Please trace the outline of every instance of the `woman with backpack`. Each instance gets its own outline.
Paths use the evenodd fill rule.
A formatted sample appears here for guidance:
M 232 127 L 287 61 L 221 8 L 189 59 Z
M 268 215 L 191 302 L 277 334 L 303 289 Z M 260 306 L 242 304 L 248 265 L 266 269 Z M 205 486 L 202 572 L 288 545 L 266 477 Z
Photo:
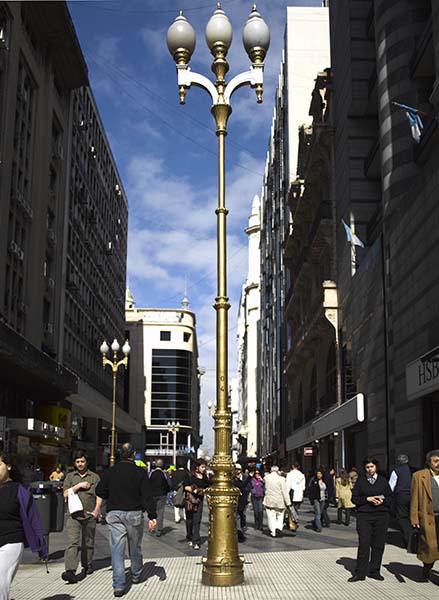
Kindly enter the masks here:
M 33 552 L 38 552 L 41 558 L 47 558 L 47 548 L 44 538 L 40 517 L 31 492 L 20 484 L 21 478 L 18 471 L 14 469 L 8 455 L 4 451 L 0 451 L 0 600 L 8 600 L 11 584 L 17 570 L 25 546 L 29 546 Z

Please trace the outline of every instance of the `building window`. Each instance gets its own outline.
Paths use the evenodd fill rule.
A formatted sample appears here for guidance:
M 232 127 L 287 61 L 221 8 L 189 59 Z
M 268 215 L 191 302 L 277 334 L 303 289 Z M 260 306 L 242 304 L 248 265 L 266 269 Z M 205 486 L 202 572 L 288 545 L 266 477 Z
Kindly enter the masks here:
M 187 332 L 184 332 L 183 334 L 183 338 L 184 342 L 189 342 L 191 338 L 191 333 Z
M 171 341 L 171 332 L 169 331 L 160 331 L 160 340 L 163 341 Z
M 184 350 L 164 349 L 153 349 L 152 354 L 152 378 L 151 401 L 151 425 L 164 425 L 169 421 L 178 421 L 183 425 L 191 426 L 192 374 L 192 353 Z

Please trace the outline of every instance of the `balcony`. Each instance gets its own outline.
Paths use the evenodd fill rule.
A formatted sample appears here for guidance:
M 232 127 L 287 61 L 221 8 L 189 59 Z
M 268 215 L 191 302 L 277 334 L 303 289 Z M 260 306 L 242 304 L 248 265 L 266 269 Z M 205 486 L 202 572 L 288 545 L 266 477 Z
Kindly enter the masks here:
M 434 78 L 435 74 L 435 64 L 434 49 L 432 29 L 432 22 L 431 17 L 427 22 L 424 30 L 420 36 L 417 44 L 410 61 L 410 78 Z

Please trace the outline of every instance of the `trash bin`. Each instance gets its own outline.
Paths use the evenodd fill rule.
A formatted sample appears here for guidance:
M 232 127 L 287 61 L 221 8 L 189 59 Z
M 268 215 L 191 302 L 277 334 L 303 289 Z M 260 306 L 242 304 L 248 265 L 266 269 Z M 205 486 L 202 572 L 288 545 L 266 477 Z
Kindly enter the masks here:
M 44 482 L 35 482 L 31 483 L 31 487 L 34 500 L 38 508 L 43 528 L 44 535 L 48 535 L 49 533 L 62 531 L 64 526 L 64 499 L 62 490 L 59 489 L 59 482 L 42 481 Z

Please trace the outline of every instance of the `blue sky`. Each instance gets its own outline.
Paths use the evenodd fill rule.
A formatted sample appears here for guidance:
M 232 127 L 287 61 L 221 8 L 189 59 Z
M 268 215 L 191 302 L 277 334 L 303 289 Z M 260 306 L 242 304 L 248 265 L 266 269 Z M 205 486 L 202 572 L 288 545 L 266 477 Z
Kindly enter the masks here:
M 212 59 L 204 39 L 205 27 L 217 4 L 201 0 L 138 0 L 90 1 L 75 0 L 68 2 L 72 17 L 89 69 L 90 81 L 127 195 L 129 206 L 128 277 L 138 307 L 180 307 L 186 279 L 190 308 L 196 313 L 199 349 L 199 364 L 207 370 L 202 380 L 201 424 L 207 448 L 212 448 L 211 421 L 207 414 L 207 402 L 215 399 L 215 312 L 212 306 L 216 293 L 216 238 L 217 168 L 215 131 L 208 94 L 197 88 L 188 90 L 185 105 L 180 107 L 174 61 L 166 48 L 166 32 L 181 7 L 197 33 L 197 44 L 191 63 L 192 70 L 213 78 L 210 68 Z M 286 6 L 322 6 L 321 0 L 300 1 L 262 0 L 256 4 L 271 30 L 271 45 L 265 63 L 263 105 L 257 105 L 254 91 L 249 88 L 239 89 L 232 98 L 233 112 L 229 120 L 226 153 L 226 205 L 229 210 L 228 225 L 228 292 L 232 306 L 229 312 L 229 378 L 236 372 L 236 323 L 240 292 L 247 273 L 247 237 L 243 231 L 247 225 L 253 196 L 261 190 L 283 43 Z M 249 67 L 249 60 L 242 45 L 242 30 L 253 2 L 241 0 L 223 0 L 222 6 L 233 26 L 234 38 L 228 57 L 230 66 L 229 78 Z

